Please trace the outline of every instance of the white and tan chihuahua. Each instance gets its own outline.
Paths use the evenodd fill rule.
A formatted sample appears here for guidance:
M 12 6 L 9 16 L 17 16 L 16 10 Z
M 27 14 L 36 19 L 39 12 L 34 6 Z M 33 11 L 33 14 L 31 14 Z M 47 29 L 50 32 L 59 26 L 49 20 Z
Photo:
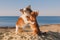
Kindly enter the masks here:
M 25 8 L 23 9 L 20 9 L 20 11 L 22 14 L 18 19 L 16 23 L 16 34 L 19 32 L 23 32 L 23 28 L 28 24 L 31 22 L 27 20 L 29 19 L 27 19 L 29 15 L 30 17 L 32 10 L 31 11 L 31 6 L 30 5 Z

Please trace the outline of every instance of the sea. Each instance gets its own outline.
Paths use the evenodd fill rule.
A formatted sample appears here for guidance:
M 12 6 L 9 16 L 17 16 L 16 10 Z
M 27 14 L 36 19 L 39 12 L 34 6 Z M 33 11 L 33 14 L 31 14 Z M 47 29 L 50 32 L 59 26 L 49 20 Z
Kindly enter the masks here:
M 60 16 L 38 16 L 37 19 L 38 24 L 40 25 L 53 24 L 60 24 Z M 5 26 L 11 27 L 15 26 L 17 21 L 19 17 L 20 16 L 0 16 L 0 27 L 7 27 Z

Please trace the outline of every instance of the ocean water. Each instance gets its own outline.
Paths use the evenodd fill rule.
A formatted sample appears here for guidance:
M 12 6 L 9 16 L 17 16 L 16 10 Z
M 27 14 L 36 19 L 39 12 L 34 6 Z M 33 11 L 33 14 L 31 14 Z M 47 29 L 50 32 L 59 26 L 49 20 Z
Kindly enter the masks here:
M 39 25 L 52 24 L 60 24 L 60 16 L 38 16 L 37 19 Z M 15 26 L 16 22 L 17 21 L 19 17 L 17 16 L 0 16 L 0 26 L 12 26 L 10 27 Z

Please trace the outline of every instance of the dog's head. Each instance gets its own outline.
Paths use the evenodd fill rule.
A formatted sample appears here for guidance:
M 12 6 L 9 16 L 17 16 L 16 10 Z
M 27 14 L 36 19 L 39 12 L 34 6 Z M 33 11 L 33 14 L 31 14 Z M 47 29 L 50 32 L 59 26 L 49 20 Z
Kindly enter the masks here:
M 33 11 L 32 13 L 31 11 L 31 15 L 36 18 L 38 16 L 38 12 L 37 11 Z
M 27 15 L 31 13 L 32 12 L 31 7 L 31 5 L 27 6 L 26 8 L 20 9 L 20 13 L 21 11 L 22 13 Z
M 35 18 L 38 16 L 38 12 L 34 11 L 30 13 L 32 14 L 31 15 L 27 17 L 29 21 L 34 22 L 38 19 Z
M 31 13 L 30 20 L 32 21 L 36 21 L 36 17 L 38 16 L 38 12 L 34 12 L 36 11 L 32 12 Z

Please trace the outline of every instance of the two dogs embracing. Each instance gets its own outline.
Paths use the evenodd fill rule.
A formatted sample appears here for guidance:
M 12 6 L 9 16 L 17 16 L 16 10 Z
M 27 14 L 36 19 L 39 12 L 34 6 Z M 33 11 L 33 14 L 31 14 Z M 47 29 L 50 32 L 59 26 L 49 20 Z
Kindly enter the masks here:
M 31 6 L 30 5 L 22 9 L 20 9 L 20 11 L 22 14 L 18 19 L 16 23 L 16 35 L 19 31 L 22 32 L 23 32 L 23 29 L 28 23 L 29 25 L 33 31 L 31 32 L 35 35 L 36 34 L 41 34 L 41 32 L 39 28 L 39 25 L 38 25 L 36 17 L 38 16 L 38 12 L 36 11 L 32 11 Z

